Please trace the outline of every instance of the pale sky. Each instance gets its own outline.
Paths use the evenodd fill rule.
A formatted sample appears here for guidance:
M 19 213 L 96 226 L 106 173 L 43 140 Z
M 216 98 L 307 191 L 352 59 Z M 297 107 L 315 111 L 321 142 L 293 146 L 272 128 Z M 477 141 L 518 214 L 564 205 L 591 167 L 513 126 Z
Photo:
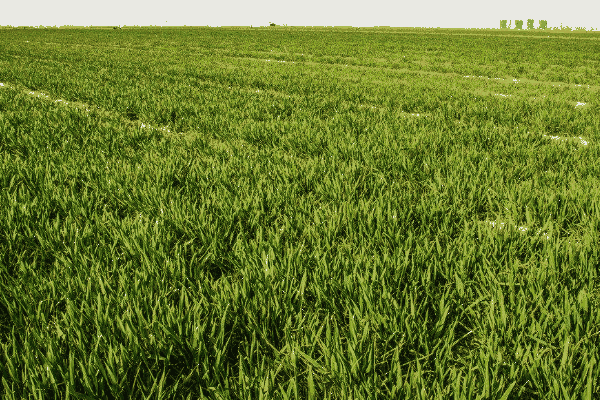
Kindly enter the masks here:
M 600 0 L 569 1 L 545 0 L 499 0 L 495 1 L 477 0 L 361 0 L 194 0 L 20 0 L 3 2 L 0 14 L 0 26 L 62 26 L 66 25 L 87 26 L 127 25 L 150 26 L 267 26 L 271 22 L 279 25 L 298 26 L 343 26 L 366 27 L 381 26 L 404 27 L 479 28 L 499 28 L 501 18 L 508 21 L 523 20 L 523 29 L 527 27 L 527 19 L 534 19 L 534 27 L 538 27 L 538 20 L 547 20 L 548 27 L 566 26 L 600 30 Z

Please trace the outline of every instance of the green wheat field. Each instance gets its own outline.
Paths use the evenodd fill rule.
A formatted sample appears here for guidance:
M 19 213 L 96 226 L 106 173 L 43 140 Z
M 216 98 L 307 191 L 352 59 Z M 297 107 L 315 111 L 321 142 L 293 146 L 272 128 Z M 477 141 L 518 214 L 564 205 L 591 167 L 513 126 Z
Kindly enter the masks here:
M 600 277 L 600 32 L 435 29 L 234 27 L 230 28 L 0 29 L 0 398 L 9 399 L 592 399 L 600 397 Z

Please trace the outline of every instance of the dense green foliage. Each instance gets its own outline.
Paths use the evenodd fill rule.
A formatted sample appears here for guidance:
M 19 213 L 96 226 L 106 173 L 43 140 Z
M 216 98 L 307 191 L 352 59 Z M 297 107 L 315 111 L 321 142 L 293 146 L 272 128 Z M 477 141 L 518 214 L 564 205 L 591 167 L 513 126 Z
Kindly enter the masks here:
M 2 399 L 99 398 L 328 399 L 397 398 L 544 398 L 599 398 L 600 281 L 598 277 L 600 234 L 600 50 L 597 33 L 573 33 L 437 30 L 277 29 L 0 30 L 0 370 Z

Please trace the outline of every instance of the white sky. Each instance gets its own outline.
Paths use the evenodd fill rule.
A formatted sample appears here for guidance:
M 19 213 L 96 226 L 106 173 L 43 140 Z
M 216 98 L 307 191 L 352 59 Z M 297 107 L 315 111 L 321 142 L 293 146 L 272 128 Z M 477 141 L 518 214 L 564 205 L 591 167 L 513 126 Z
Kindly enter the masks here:
M 538 27 L 538 20 L 547 20 L 548 27 L 566 26 L 600 30 L 600 0 L 569 1 L 549 0 L 497 0 L 493 2 L 484 0 L 327 0 L 170 0 L 18 0 L 3 2 L 0 14 L 0 26 L 62 26 L 67 25 L 86 26 L 127 25 L 150 26 L 267 26 L 271 22 L 281 25 L 296 26 L 343 26 L 365 27 L 382 26 L 405 27 L 478 28 L 498 28 L 500 19 L 513 20 L 523 20 L 523 28 L 527 27 L 527 19 L 534 19 L 534 27 Z

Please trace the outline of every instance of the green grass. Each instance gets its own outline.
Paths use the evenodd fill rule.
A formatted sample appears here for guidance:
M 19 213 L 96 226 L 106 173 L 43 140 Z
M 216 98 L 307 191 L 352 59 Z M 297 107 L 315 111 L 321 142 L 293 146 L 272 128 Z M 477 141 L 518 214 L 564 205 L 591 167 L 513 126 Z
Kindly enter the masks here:
M 0 226 L 0 398 L 386 399 L 391 398 L 439 399 L 596 398 L 600 393 L 598 354 L 600 339 L 598 256 L 600 225 L 600 81 L 592 33 L 568 34 L 440 31 L 299 30 L 218 29 L 156 30 L 3 30 L 0 40 Z

